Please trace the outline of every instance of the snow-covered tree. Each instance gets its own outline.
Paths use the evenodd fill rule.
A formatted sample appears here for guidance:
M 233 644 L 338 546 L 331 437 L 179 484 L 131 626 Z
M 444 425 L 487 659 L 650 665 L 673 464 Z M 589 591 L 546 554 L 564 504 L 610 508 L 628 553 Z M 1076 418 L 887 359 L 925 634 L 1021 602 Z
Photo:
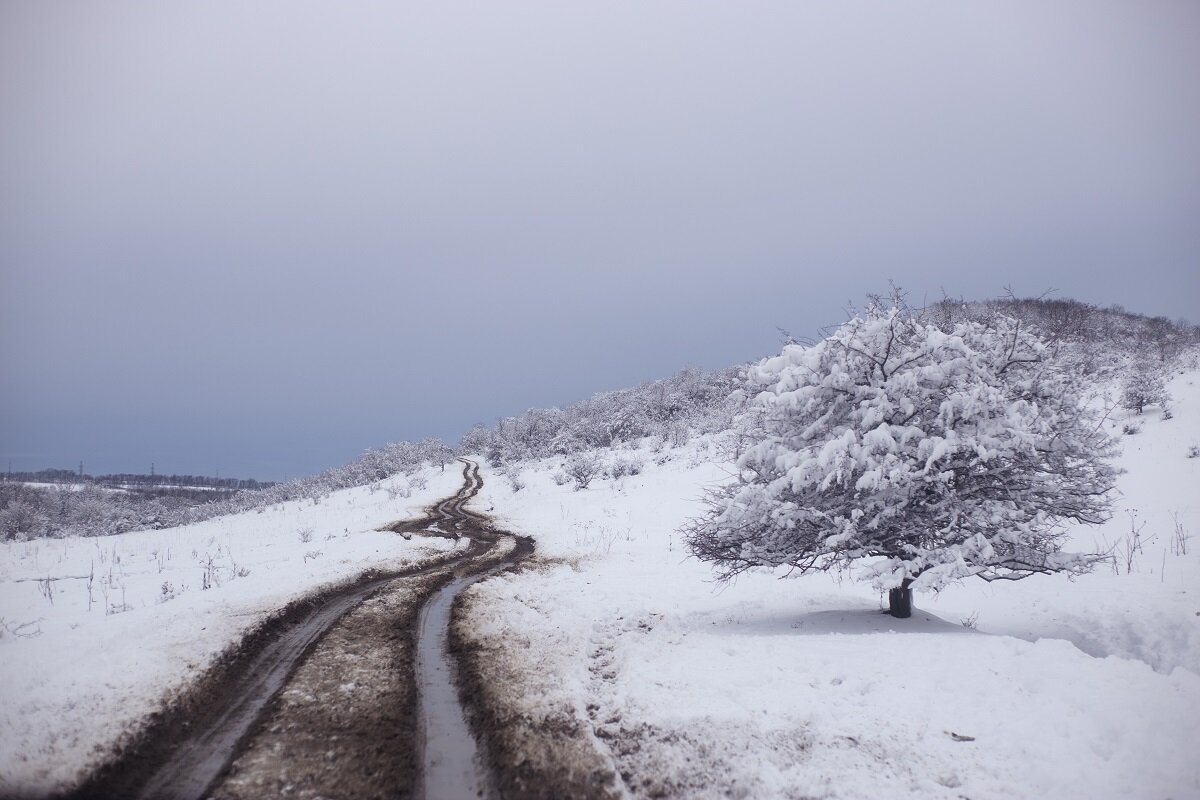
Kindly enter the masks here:
M 49 516 L 46 510 L 39 502 L 39 496 L 34 492 L 14 492 L 0 492 L 0 541 L 23 540 L 46 535 L 50 527 Z M 8 488 L 0 485 L 0 489 Z
M 444 473 L 446 464 L 454 460 L 456 456 L 454 449 L 437 437 L 429 437 L 419 443 L 416 448 L 422 459 L 427 460 L 433 465 L 440 466 Z
M 1141 415 L 1146 405 L 1157 404 L 1164 407 L 1171 399 L 1166 387 L 1166 382 L 1161 370 L 1156 371 L 1151 367 L 1142 366 L 1126 375 L 1121 386 L 1123 406 Z
M 1044 344 L 1014 319 L 997 315 L 987 322 L 961 320 L 942 330 L 901 306 L 876 303 L 813 347 L 791 345 L 750 369 L 747 380 L 754 441 L 737 460 L 741 479 L 712 497 L 708 514 L 692 523 L 687 532 L 692 553 L 709 562 L 723 581 L 751 567 L 789 567 L 800 572 L 850 569 L 890 592 L 890 609 L 895 616 L 910 616 L 912 588 L 937 589 L 966 576 L 1017 579 L 1036 573 L 1087 571 L 1098 556 L 1061 552 L 1065 522 L 1098 523 L 1107 520 L 1115 472 L 1108 462 L 1113 446 L 1087 405 L 1080 379 L 1046 364 Z

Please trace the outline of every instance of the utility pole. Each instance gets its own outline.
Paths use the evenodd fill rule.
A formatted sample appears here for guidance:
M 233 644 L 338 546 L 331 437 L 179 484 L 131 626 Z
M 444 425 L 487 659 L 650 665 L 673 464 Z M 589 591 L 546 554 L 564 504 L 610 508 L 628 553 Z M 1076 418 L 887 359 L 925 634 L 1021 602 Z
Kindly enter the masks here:
M 152 461 L 150 470 L 150 474 L 152 478 L 155 476 L 155 465 Z
M 83 463 L 82 459 L 79 463 L 78 472 L 79 470 L 79 476 L 82 481 L 83 475 Z

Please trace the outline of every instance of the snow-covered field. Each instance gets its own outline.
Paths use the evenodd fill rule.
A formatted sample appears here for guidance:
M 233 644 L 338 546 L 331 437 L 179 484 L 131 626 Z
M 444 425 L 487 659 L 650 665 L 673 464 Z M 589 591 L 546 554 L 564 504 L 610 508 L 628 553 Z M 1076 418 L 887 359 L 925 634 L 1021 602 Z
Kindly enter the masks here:
M 377 485 L 336 492 L 317 503 L 307 500 L 178 528 L 94 538 L 75 538 L 0 544 L 0 771 L 0 796 L 30 788 L 41 792 L 70 785 L 149 714 L 205 670 L 223 651 L 295 598 L 356 578 L 366 570 L 397 568 L 429 558 L 453 546 L 448 540 L 429 538 L 406 540 L 397 534 L 375 530 L 389 522 L 418 515 L 422 507 L 459 489 L 462 473 L 453 465 L 386 480 Z
M 1121 499 L 1108 526 L 1075 531 L 1076 549 L 1114 549 L 1114 565 L 1078 579 L 1038 576 L 1017 582 L 970 582 L 917 598 L 918 612 L 908 621 L 881 614 L 882 598 L 867 585 L 826 575 L 787 579 L 765 572 L 745 574 L 732 586 L 714 585 L 708 567 L 690 557 L 677 529 L 701 508 L 703 492 L 730 477 L 719 441 L 705 439 L 677 449 L 650 446 L 603 455 L 609 463 L 640 464 L 640 473 L 596 480 L 582 492 L 560 477 L 561 460 L 538 462 L 521 473 L 524 488 L 513 493 L 509 476 L 484 469 L 485 488 L 472 505 L 539 541 L 536 567 L 481 583 L 470 591 L 470 636 L 516 667 L 502 692 L 512 711 L 534 722 L 573 716 L 632 796 L 1034 798 L 1200 798 L 1200 498 L 1200 459 L 1187 456 L 1200 442 L 1200 371 L 1173 381 L 1173 420 L 1154 408 L 1135 420 L 1122 412 L 1111 423 L 1117 432 L 1132 419 L 1142 431 L 1123 437 Z M 450 544 L 440 539 L 410 540 L 374 530 L 458 489 L 460 472 L 449 467 L 306 501 L 175 529 L 91 539 L 40 540 L 0 546 L 0 794 L 66 787 L 241 637 L 291 600 L 372 570 L 433 558 Z
M 490 652 L 513 662 L 524 683 L 506 688 L 509 710 L 534 722 L 568 713 L 582 723 L 632 795 L 701 797 L 1200 798 L 1200 459 L 1187 456 L 1200 439 L 1200 373 L 1192 371 L 1172 381 L 1174 419 L 1164 420 L 1156 407 L 1137 419 L 1143 430 L 1123 437 L 1117 515 L 1104 528 L 1076 530 L 1074 549 L 1115 548 L 1114 565 L 1078 579 L 1038 575 L 1019 582 L 957 584 L 935 596 L 917 594 L 914 618 L 900 621 L 879 612 L 887 602 L 867 585 L 826 575 L 780 580 L 770 573 L 747 574 L 728 587 L 713 585 L 708 567 L 689 557 L 676 529 L 699 510 L 704 488 L 726 480 L 729 470 L 710 441 L 679 450 L 637 450 L 620 456 L 645 463 L 640 475 L 595 481 L 583 492 L 553 480 L 561 460 L 541 461 L 520 475 L 526 486 L 515 494 L 504 476 L 488 470 L 479 503 L 512 528 L 536 537 L 542 567 L 490 580 L 471 589 L 469 634 Z M 1111 422 L 1117 432 L 1130 418 L 1122 411 Z M 1136 548 L 1131 531 L 1144 523 Z

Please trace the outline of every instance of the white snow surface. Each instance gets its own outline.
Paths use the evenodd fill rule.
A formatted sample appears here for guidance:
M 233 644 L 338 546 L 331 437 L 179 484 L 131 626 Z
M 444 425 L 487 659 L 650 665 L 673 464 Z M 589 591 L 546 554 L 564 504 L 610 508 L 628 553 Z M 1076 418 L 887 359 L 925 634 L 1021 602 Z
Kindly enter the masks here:
M 880 613 L 886 602 L 870 585 L 823 574 L 781 580 L 782 573 L 747 573 L 727 587 L 713 584 L 709 567 L 689 557 L 677 528 L 700 511 L 704 489 L 729 479 L 732 468 L 714 440 L 682 449 L 620 453 L 620 458 L 646 461 L 641 475 L 595 481 L 584 492 L 553 480 L 561 459 L 528 464 L 519 493 L 498 472 L 487 470 L 479 503 L 512 529 L 535 536 L 542 567 L 478 584 L 471 623 L 490 649 L 521 662 L 530 677 L 524 691 L 514 686 L 514 700 L 533 720 L 569 709 L 592 730 L 632 796 L 868 798 L 1200 798 L 1200 458 L 1188 458 L 1188 447 L 1200 441 L 1200 373 L 1190 371 L 1171 382 L 1173 420 L 1154 407 L 1138 418 L 1142 432 L 1123 437 L 1117 515 L 1104 527 L 1072 531 L 1075 549 L 1118 547 L 1117 565 L 1074 579 L 1053 575 L 990 583 L 975 579 L 916 597 L 917 612 L 907 621 Z M 1129 573 L 1124 553 L 1132 526 L 1146 523 Z M 1184 555 L 1172 543 L 1176 522 L 1191 536 Z M 1120 411 L 1110 422 L 1116 433 L 1132 417 Z
M 0 796 L 32 790 L 41 793 L 69 787 L 161 704 L 201 674 L 224 650 L 294 599 L 356 578 L 366 570 L 398 568 L 427 559 L 453 546 L 450 540 L 417 537 L 410 540 L 376 529 L 399 519 L 419 516 L 422 507 L 459 489 L 462 472 L 451 464 L 443 471 L 426 468 L 409 477 L 397 476 L 379 484 L 335 492 L 316 503 L 308 499 L 177 528 L 92 538 L 45 539 L 0 544 L 0 779 Z M 211 576 L 211 588 L 203 589 L 206 570 Z M 51 598 L 42 579 L 51 577 Z M 89 605 L 88 575 L 93 577 Z
M 1139 434 L 1123 437 L 1121 499 L 1111 524 L 1075 532 L 1078 549 L 1128 545 L 1131 525 L 1146 524 L 1131 563 L 1072 580 L 1047 576 L 990 584 L 976 580 L 917 597 L 914 618 L 900 621 L 880 613 L 882 598 L 867 584 L 823 574 L 789 579 L 769 572 L 748 573 L 729 586 L 714 585 L 707 566 L 689 557 L 677 528 L 700 510 L 704 489 L 729 479 L 731 466 L 717 439 L 675 449 L 645 446 L 603 457 L 645 464 L 640 474 L 594 481 L 585 492 L 554 481 L 561 461 L 535 462 L 521 473 L 526 488 L 514 494 L 505 475 L 484 469 L 485 487 L 473 506 L 536 538 L 541 567 L 477 584 L 474 629 L 498 652 L 522 661 L 530 679 L 514 696 L 532 718 L 570 708 L 595 734 L 632 796 L 864 798 L 1200 798 L 1200 492 L 1200 458 L 1187 458 L 1188 447 L 1200 444 L 1200 373 L 1190 372 L 1171 382 L 1173 420 L 1148 408 Z M 228 647 L 289 601 L 360 574 L 422 560 L 451 545 L 441 539 L 406 539 L 374 530 L 458 489 L 461 474 L 453 468 L 420 472 L 429 482 L 404 499 L 386 489 L 412 487 L 405 477 L 302 502 L 174 529 L 109 537 L 0 543 L 0 795 L 66 788 Z M 1172 545 L 1176 522 L 1191 536 L 1185 556 Z M 212 556 L 216 582 L 203 590 L 204 563 Z M 54 577 L 52 603 L 38 580 Z M 1111 422 L 1117 432 L 1132 417 L 1123 412 Z M 85 577 L 94 571 L 91 609 Z

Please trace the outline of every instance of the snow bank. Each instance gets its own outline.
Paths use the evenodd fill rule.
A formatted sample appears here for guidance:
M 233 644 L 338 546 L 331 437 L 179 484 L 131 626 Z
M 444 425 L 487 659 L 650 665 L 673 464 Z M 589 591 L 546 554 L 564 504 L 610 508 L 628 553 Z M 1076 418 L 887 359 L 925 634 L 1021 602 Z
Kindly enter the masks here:
M 293 599 L 351 579 L 370 569 L 395 569 L 430 557 L 453 546 L 449 540 L 417 538 L 409 541 L 396 534 L 375 530 L 392 521 L 419 515 L 422 507 L 457 490 L 462 474 L 453 465 L 445 470 L 426 469 L 409 478 L 398 477 L 370 486 L 336 492 L 319 501 L 290 502 L 261 511 L 214 519 L 186 527 L 94 538 L 77 538 L 0 544 L 0 734 L 0 795 L 25 790 L 49 791 L 71 786 L 164 701 L 200 675 L 224 650 Z
M 480 500 L 511 527 L 537 537 L 541 568 L 494 579 L 470 589 L 472 636 L 497 656 L 514 661 L 529 678 L 507 695 L 515 713 L 549 721 L 566 710 L 592 731 L 595 743 L 634 796 L 1085 798 L 1200 796 L 1200 765 L 1193 756 L 1200 723 L 1200 540 L 1172 544 L 1176 521 L 1186 533 L 1200 533 L 1200 459 L 1187 457 L 1187 448 L 1200 440 L 1200 374 L 1192 372 L 1172 382 L 1174 419 L 1162 420 L 1157 409 L 1144 415 L 1141 433 L 1123 438 L 1122 505 L 1147 524 L 1129 562 L 1076 579 L 1036 576 L 1016 583 L 967 582 L 935 595 L 917 595 L 918 613 L 904 622 L 879 613 L 883 599 L 868 586 L 819 575 L 784 581 L 769 573 L 745 574 L 727 588 L 713 585 L 707 567 L 689 558 L 675 529 L 699 509 L 704 490 L 728 475 L 712 442 L 684 450 L 622 454 L 645 465 L 640 474 L 596 481 L 584 492 L 556 477 L 558 461 L 539 462 L 520 476 L 526 487 L 514 494 L 505 478 L 487 471 Z M 1130 516 L 1120 513 L 1107 527 L 1076 532 L 1078 546 L 1130 546 Z

